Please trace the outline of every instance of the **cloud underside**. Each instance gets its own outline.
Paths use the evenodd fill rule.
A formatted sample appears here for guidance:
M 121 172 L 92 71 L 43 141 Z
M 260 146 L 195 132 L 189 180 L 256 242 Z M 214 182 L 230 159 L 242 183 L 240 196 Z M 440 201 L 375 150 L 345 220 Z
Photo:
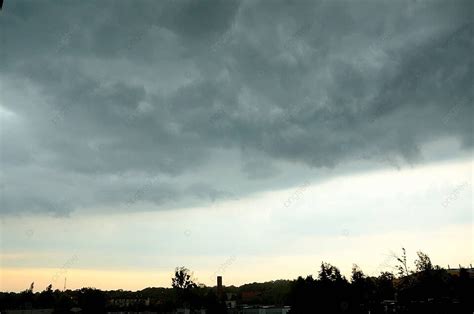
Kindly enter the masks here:
M 375 162 L 388 157 L 412 162 L 420 160 L 420 146 L 445 138 L 455 138 L 465 150 L 472 150 L 473 82 L 473 26 L 471 1 L 406 2 L 278 1 L 188 1 L 95 2 L 66 4 L 10 0 L 4 7 L 0 24 L 2 38 L 0 118 L 1 128 L 1 212 L 6 214 L 27 212 L 65 214 L 75 209 L 119 206 L 124 210 L 139 210 L 141 202 L 154 204 L 153 208 L 171 208 L 227 198 L 236 198 L 254 191 L 264 191 L 286 185 L 293 169 L 332 169 L 361 158 Z

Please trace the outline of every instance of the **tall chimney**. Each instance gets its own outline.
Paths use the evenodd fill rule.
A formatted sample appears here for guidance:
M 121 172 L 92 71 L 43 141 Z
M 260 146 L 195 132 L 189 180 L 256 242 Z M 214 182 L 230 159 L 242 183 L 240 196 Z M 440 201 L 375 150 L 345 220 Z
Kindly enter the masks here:
M 217 294 L 219 298 L 221 298 L 223 294 L 223 293 L 222 276 L 217 276 Z

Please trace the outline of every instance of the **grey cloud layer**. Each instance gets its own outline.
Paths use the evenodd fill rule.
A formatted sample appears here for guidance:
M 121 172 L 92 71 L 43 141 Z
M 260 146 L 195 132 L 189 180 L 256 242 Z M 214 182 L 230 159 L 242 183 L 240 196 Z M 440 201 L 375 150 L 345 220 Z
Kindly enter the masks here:
M 1 42 L 1 149 L 2 213 L 27 212 L 53 212 L 61 215 L 77 208 L 121 205 L 130 211 L 138 201 L 150 201 L 164 208 L 184 206 L 221 197 L 230 198 L 256 190 L 262 191 L 287 184 L 285 174 L 291 169 L 281 165 L 293 163 L 318 169 L 338 166 L 363 155 L 375 161 L 384 153 L 411 161 L 419 159 L 420 145 L 446 137 L 456 137 L 468 151 L 472 145 L 473 26 L 471 1 L 356 1 L 139 1 L 65 2 L 7 1 L 0 16 Z

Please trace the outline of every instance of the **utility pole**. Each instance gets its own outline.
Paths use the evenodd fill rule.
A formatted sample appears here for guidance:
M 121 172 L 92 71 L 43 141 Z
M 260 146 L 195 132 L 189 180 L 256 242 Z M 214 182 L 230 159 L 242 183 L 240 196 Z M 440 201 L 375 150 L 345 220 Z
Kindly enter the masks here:
M 63 291 L 66 291 L 66 283 L 67 277 L 65 277 L 64 283 L 64 287 Z

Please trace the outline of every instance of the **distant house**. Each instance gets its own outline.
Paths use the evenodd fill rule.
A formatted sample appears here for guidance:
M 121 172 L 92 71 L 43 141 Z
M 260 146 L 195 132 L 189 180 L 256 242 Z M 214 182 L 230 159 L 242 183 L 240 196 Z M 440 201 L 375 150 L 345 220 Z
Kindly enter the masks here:
M 149 298 L 145 299 L 135 298 L 114 298 L 109 300 L 109 304 L 112 305 L 119 307 L 127 307 L 135 305 L 140 305 L 149 306 L 150 304 L 150 300 Z
M 224 301 L 226 305 L 227 308 L 236 308 L 237 306 L 237 301 L 235 300 L 228 300 Z
M 225 302 L 226 306 L 228 309 L 232 309 L 237 307 L 237 295 L 234 293 L 227 293 L 225 294 L 226 298 L 224 302 Z
M 459 276 L 461 272 L 461 270 L 466 271 L 469 276 L 470 279 L 474 279 L 474 268 L 470 267 L 472 268 L 458 268 L 450 269 L 452 268 L 447 269 L 447 271 L 450 275 L 455 276 Z

